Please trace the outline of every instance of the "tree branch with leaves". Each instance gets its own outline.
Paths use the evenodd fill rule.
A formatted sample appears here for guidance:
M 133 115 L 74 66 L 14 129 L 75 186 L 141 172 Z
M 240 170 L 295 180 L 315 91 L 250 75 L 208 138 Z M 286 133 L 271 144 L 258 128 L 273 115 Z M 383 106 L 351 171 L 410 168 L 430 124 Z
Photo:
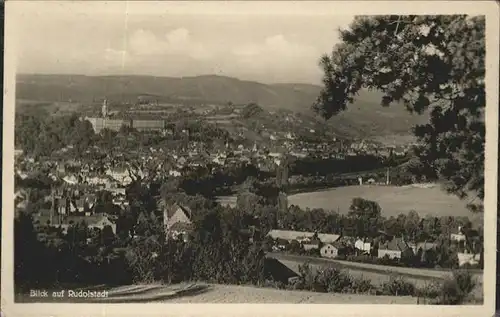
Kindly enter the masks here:
M 385 93 L 380 104 L 386 107 L 393 103 L 403 104 L 410 113 L 427 114 L 431 117 L 427 124 L 414 126 L 414 133 L 421 144 L 415 147 L 415 153 L 420 161 L 418 173 L 444 182 L 446 190 L 463 199 L 469 199 L 469 206 L 472 211 L 482 211 L 484 195 L 485 95 L 485 17 L 458 15 L 410 15 L 406 16 L 357 16 L 347 29 L 340 30 L 341 43 L 335 46 L 332 53 L 321 58 L 320 65 L 324 73 L 323 83 L 324 87 L 313 106 L 314 110 L 327 120 L 345 110 L 361 89 L 377 90 Z

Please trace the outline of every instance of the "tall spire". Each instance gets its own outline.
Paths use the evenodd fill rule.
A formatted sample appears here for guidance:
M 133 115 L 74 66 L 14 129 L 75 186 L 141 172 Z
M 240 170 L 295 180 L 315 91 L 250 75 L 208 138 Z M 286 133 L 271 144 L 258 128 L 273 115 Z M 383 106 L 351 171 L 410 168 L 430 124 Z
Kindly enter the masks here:
M 107 99 L 105 98 L 102 105 L 102 115 L 104 118 L 107 117 L 108 113 L 107 104 Z

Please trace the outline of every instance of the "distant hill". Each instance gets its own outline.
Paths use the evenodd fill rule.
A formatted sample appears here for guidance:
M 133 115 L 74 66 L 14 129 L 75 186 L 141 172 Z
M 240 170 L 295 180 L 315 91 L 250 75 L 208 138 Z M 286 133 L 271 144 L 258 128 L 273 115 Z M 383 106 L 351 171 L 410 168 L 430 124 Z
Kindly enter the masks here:
M 285 109 L 314 116 L 310 108 L 322 87 L 306 84 L 274 84 L 270 85 L 223 76 L 211 75 L 178 78 L 146 76 L 95 76 L 73 75 L 30 75 L 20 74 L 17 78 L 16 99 L 37 103 L 70 102 L 80 104 L 91 104 L 106 97 L 112 102 L 136 102 L 138 97 L 145 96 L 156 99 L 160 102 L 184 103 L 192 105 L 209 103 L 223 105 L 229 102 L 236 104 L 256 103 L 268 110 Z M 402 136 L 409 135 L 411 127 L 416 123 L 425 122 L 428 118 L 409 114 L 401 105 L 385 108 L 380 105 L 381 94 L 377 92 L 363 91 L 347 111 L 329 120 L 328 123 L 343 133 L 358 137 L 385 137 L 398 135 Z

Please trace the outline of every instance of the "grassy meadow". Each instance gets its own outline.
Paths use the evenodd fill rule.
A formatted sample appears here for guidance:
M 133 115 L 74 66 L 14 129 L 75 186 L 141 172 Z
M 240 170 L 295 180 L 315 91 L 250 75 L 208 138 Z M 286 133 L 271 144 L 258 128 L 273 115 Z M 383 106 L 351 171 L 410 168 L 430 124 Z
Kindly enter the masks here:
M 427 215 L 440 216 L 466 216 L 471 217 L 471 213 L 466 207 L 466 202 L 461 200 L 455 196 L 449 195 L 437 184 L 427 184 L 425 185 L 391 186 L 368 185 L 339 187 L 321 191 L 295 194 L 289 196 L 289 204 L 299 206 L 302 208 L 319 208 L 347 213 L 351 204 L 352 199 L 358 197 L 378 202 L 382 209 L 382 215 L 386 217 L 394 216 L 414 210 L 422 217 Z
M 294 194 L 288 196 L 289 205 L 296 205 L 302 208 L 321 208 L 345 214 L 348 212 L 353 198 L 359 197 L 378 202 L 382 209 L 382 216 L 386 217 L 397 216 L 402 213 L 407 214 L 412 210 L 416 211 L 422 218 L 428 215 L 440 217 L 441 216 L 467 216 L 473 221 L 479 221 L 480 216 L 472 214 L 466 207 L 466 201 L 462 201 L 456 196 L 447 194 L 438 184 L 414 184 L 416 185 L 398 186 L 368 185 L 340 187 L 317 191 Z M 216 198 L 222 205 L 236 206 L 236 196 L 221 196 Z

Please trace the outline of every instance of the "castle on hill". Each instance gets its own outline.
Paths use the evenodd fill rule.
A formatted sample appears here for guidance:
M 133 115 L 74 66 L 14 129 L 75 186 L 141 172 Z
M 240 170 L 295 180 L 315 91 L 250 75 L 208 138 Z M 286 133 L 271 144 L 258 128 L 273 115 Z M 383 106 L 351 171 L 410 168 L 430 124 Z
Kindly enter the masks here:
M 85 120 L 89 121 L 94 129 L 95 133 L 100 133 L 104 129 L 108 129 L 114 131 L 119 131 L 123 126 L 133 128 L 139 131 L 161 131 L 165 129 L 167 124 L 166 120 L 150 119 L 121 118 L 111 116 L 109 112 L 107 99 L 104 99 L 102 106 L 101 113 L 101 117 L 85 117 Z

